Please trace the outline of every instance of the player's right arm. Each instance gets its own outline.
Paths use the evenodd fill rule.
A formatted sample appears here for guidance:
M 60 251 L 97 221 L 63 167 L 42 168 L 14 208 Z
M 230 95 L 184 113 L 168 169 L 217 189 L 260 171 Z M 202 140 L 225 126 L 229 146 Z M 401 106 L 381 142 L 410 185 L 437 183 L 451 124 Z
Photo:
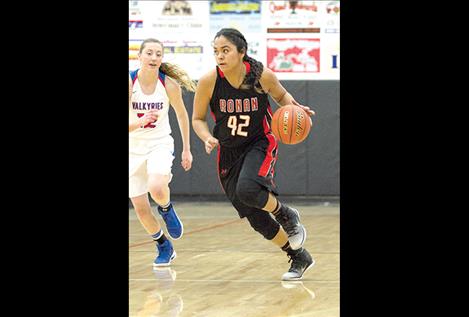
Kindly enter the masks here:
M 216 80 L 216 70 L 214 69 L 201 77 L 198 82 L 194 98 L 192 120 L 192 125 L 194 130 L 197 135 L 204 143 L 206 151 L 209 154 L 218 144 L 218 140 L 211 135 L 206 119 L 208 108 L 215 84 Z

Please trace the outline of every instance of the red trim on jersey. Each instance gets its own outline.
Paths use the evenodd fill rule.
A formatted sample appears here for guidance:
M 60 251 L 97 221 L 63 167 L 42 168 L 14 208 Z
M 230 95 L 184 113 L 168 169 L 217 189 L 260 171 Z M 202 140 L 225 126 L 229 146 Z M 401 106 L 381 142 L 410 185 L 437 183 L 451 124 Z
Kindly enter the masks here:
M 266 156 L 258 172 L 258 176 L 267 177 L 271 173 L 273 177 L 274 170 L 273 168 L 276 161 L 276 157 L 274 157 L 274 152 L 276 152 L 278 145 L 274 135 L 271 132 L 270 125 L 269 125 L 266 117 L 264 117 L 263 124 L 264 128 L 264 132 L 269 142 L 267 150 Z
M 247 61 L 245 61 L 243 62 L 246 67 L 246 73 L 247 75 L 250 71 L 251 66 L 250 65 Z
M 224 78 L 224 74 L 218 66 L 217 65 L 217 69 L 219 74 L 221 78 Z
M 221 147 L 220 144 L 217 148 L 217 170 L 218 180 L 220 184 L 222 190 L 226 195 L 226 193 L 222 184 L 220 176 L 220 165 L 219 167 L 220 161 L 220 157 Z
M 271 128 L 269 124 L 266 116 L 265 115 L 263 121 L 264 133 L 265 135 L 269 134 L 269 133 L 271 130 Z

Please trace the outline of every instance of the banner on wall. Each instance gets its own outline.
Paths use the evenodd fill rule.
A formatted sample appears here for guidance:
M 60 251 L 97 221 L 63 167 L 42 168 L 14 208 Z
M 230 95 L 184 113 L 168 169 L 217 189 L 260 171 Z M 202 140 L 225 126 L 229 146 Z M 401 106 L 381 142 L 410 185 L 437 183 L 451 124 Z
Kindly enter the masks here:
M 129 67 L 134 69 L 139 67 L 138 59 L 135 58 L 135 50 L 131 48 L 139 45 L 146 38 L 155 38 L 162 42 L 164 46 L 164 54 L 163 61 L 176 64 L 186 70 L 193 79 L 197 79 L 207 70 L 208 64 L 207 54 L 206 50 L 209 45 L 208 32 L 208 16 L 209 7 L 207 1 L 133 1 L 138 3 L 133 6 L 138 8 L 140 12 L 139 17 L 143 22 L 143 31 L 139 32 L 131 28 L 130 21 L 133 15 L 129 15 Z
M 210 1 L 210 14 L 251 14 L 260 13 L 261 9 L 260 0 L 227 0 L 223 1 L 217 0 L 213 0 L 215 1 Z
M 129 1 L 129 38 L 136 38 L 143 37 L 145 28 L 144 27 L 144 21 L 143 17 L 142 12 L 144 9 L 139 1 Z
M 267 39 L 265 48 L 266 60 L 265 66 L 274 71 L 280 80 L 301 79 L 313 80 L 326 79 L 339 79 L 339 55 L 338 51 L 339 37 L 331 37 L 325 36 L 325 32 L 332 33 L 338 33 L 338 25 L 340 8 L 339 1 L 262 1 L 264 35 Z M 331 66 L 331 58 L 335 64 Z
M 262 40 L 263 38 L 262 30 L 261 13 L 261 0 L 255 0 L 242 1 L 232 0 L 226 0 L 224 1 L 210 1 L 210 40 L 212 40 L 218 31 L 223 28 L 234 28 L 240 31 L 246 39 L 248 46 L 248 55 L 257 60 L 261 61 L 265 60 L 264 55 L 260 53 L 263 46 Z M 213 61 L 213 67 L 215 65 Z
M 178 65 L 188 72 L 191 78 L 196 79 L 200 78 L 207 70 L 206 62 L 204 60 L 206 55 L 205 52 L 204 43 L 198 39 L 191 40 L 184 37 L 176 37 L 176 38 L 163 41 L 164 47 L 164 57 L 163 61 L 173 63 Z
M 175 39 L 169 40 L 161 40 L 164 47 L 164 54 L 163 61 L 176 64 L 186 70 L 193 79 L 197 79 L 205 73 L 208 70 L 203 59 L 204 59 L 204 47 L 203 43 L 195 40 L 188 40 L 184 38 Z M 129 69 L 137 69 L 140 65 L 138 58 L 138 53 L 140 46 L 144 39 L 138 40 L 129 40 Z
M 340 1 L 329 1 L 326 5 L 324 17 L 324 33 L 339 33 L 340 31 Z
M 207 5 L 206 1 L 151 1 L 152 13 L 147 16 L 149 23 L 149 27 L 153 29 L 155 36 L 169 38 L 175 34 L 181 34 L 190 37 L 195 34 L 203 34 L 203 32 L 207 32 L 208 24 L 208 20 Z
M 300 38 L 267 38 L 267 67 L 276 72 L 303 73 L 319 73 L 320 69 L 320 39 Z
M 318 8 L 317 1 L 265 1 L 264 4 L 267 32 L 268 33 L 319 33 L 320 31 Z
M 161 41 L 165 48 L 163 61 L 174 63 L 184 68 L 195 81 L 215 66 L 212 44 L 216 32 L 223 28 L 236 28 L 244 35 L 248 43 L 248 55 L 263 63 L 265 67 L 272 69 L 280 80 L 290 80 L 305 79 L 312 80 L 327 79 L 336 80 L 340 78 L 340 1 L 283 1 L 237 0 L 185 1 L 173 0 L 175 1 L 129 1 L 129 69 L 139 68 L 138 53 L 141 42 L 146 38 L 152 37 Z

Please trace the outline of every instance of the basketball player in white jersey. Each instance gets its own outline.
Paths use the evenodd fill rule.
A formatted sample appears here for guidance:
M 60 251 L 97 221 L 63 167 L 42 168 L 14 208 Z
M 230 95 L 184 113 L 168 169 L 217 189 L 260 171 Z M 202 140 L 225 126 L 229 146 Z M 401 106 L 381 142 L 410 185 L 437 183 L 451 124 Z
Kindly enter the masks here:
M 181 158 L 181 164 L 186 172 L 191 168 L 193 158 L 190 149 L 190 131 L 188 115 L 182 97 L 181 84 L 186 90 L 195 91 L 195 84 L 189 77 L 185 71 L 175 65 L 162 62 L 163 54 L 163 45 L 159 40 L 149 38 L 142 42 L 139 52 L 140 68 L 130 72 L 129 83 L 129 196 L 135 209 L 138 218 L 143 226 L 156 242 L 158 253 L 153 265 L 157 267 L 169 265 L 176 255 L 171 242 L 164 233 L 157 219 L 151 209 L 148 193 L 158 205 L 158 213 L 162 216 L 167 228 L 167 232 L 172 239 L 179 239 L 183 233 L 183 226 L 171 203 L 169 186 L 172 176 L 171 170 L 174 157 L 174 141 L 171 135 L 168 113 L 170 105 L 174 108 L 177 118 L 182 138 L 183 148 Z

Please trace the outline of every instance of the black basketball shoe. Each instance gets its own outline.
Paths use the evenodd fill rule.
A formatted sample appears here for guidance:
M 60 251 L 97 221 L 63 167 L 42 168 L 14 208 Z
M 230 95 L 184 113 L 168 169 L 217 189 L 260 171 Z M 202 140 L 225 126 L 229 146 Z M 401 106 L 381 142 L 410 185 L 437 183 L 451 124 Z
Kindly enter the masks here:
M 286 281 L 295 280 L 300 280 L 305 272 L 314 265 L 315 262 L 307 250 L 303 248 L 302 250 L 288 254 L 290 258 L 288 263 L 292 262 L 289 271 L 282 275 L 282 280 Z

